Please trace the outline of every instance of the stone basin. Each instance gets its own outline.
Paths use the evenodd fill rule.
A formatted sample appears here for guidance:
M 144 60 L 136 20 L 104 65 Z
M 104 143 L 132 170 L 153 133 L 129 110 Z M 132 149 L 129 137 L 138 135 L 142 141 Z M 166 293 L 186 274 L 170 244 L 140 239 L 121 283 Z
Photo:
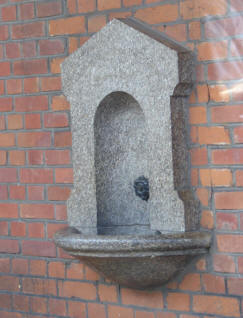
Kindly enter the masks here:
M 196 256 L 207 253 L 211 242 L 211 234 L 207 232 L 188 232 L 169 234 L 153 234 L 113 235 L 82 234 L 76 228 L 68 227 L 56 233 L 54 239 L 56 244 L 71 255 L 93 268 L 103 276 L 115 282 L 128 287 L 140 289 L 151 288 L 163 285 L 167 282 L 180 271 L 185 268 L 186 264 Z

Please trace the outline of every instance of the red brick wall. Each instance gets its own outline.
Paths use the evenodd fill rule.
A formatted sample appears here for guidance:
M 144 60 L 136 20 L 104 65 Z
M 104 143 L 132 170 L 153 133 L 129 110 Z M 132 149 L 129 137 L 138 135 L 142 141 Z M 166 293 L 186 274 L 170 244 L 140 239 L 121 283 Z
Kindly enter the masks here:
M 0 219 L 0 318 L 36 317 L 121 318 L 182 318 L 243 317 L 243 125 L 243 85 L 239 82 L 243 73 L 243 0 L 68 0 L 34 1 L 28 0 L 0 0 Z M 53 232 L 66 225 L 66 200 L 69 196 L 72 183 L 71 139 L 69 115 L 69 105 L 62 94 L 59 63 L 114 17 L 125 17 L 131 15 L 148 23 L 187 45 L 198 54 L 196 87 L 190 98 L 190 107 L 192 183 L 202 204 L 201 226 L 214 231 L 214 244 L 210 254 L 191 265 L 187 272 L 165 287 L 152 292 L 135 291 L 120 287 L 104 280 L 86 266 L 78 263 L 56 248 L 52 240 Z

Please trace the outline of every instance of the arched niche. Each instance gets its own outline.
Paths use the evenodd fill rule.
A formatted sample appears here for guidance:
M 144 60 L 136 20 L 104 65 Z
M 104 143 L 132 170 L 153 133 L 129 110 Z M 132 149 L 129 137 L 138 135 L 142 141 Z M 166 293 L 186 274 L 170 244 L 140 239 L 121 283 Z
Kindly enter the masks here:
M 117 91 L 109 94 L 100 102 L 95 115 L 94 126 L 95 148 L 95 165 L 97 220 L 98 232 L 105 233 L 106 229 L 110 233 L 112 228 L 115 233 L 127 233 L 134 230 L 134 227 L 144 230 L 149 227 L 149 219 L 148 204 L 146 199 L 136 195 L 134 183 L 138 178 L 148 178 L 147 141 L 147 131 L 146 127 L 145 116 L 138 102 L 129 94 L 125 92 Z

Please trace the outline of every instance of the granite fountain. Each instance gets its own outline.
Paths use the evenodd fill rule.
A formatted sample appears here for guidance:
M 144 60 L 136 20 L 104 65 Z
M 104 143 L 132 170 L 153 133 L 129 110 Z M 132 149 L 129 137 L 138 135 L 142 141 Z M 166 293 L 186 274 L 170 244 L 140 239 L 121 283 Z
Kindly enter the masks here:
M 211 243 L 211 233 L 199 231 L 200 206 L 190 185 L 190 165 L 188 157 L 187 126 L 187 100 L 193 87 L 195 57 L 189 49 L 139 21 L 131 18 L 123 20 L 113 20 L 62 63 L 62 78 L 64 92 L 71 105 L 71 115 L 73 146 L 74 188 L 68 203 L 68 219 L 69 227 L 56 233 L 55 242 L 67 252 L 84 262 L 112 281 L 128 287 L 144 289 L 163 285 L 181 270 L 196 256 L 207 253 Z

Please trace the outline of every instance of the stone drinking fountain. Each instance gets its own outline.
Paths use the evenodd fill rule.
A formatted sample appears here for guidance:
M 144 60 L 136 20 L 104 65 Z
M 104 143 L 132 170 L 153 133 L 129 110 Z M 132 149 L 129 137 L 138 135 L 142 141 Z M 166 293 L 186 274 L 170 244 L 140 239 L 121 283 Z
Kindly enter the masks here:
M 211 240 L 211 233 L 199 231 L 200 206 L 190 186 L 190 171 L 187 146 L 187 100 L 192 90 L 194 79 L 194 56 L 189 49 L 138 21 L 131 18 L 124 20 L 113 20 L 62 63 L 62 76 L 64 92 L 71 104 L 71 114 L 73 145 L 74 187 L 68 203 L 68 219 L 69 227 L 56 233 L 55 242 L 67 252 L 95 269 L 104 276 L 120 284 L 135 288 L 149 288 L 162 285 L 181 270 L 194 257 L 208 252 Z

